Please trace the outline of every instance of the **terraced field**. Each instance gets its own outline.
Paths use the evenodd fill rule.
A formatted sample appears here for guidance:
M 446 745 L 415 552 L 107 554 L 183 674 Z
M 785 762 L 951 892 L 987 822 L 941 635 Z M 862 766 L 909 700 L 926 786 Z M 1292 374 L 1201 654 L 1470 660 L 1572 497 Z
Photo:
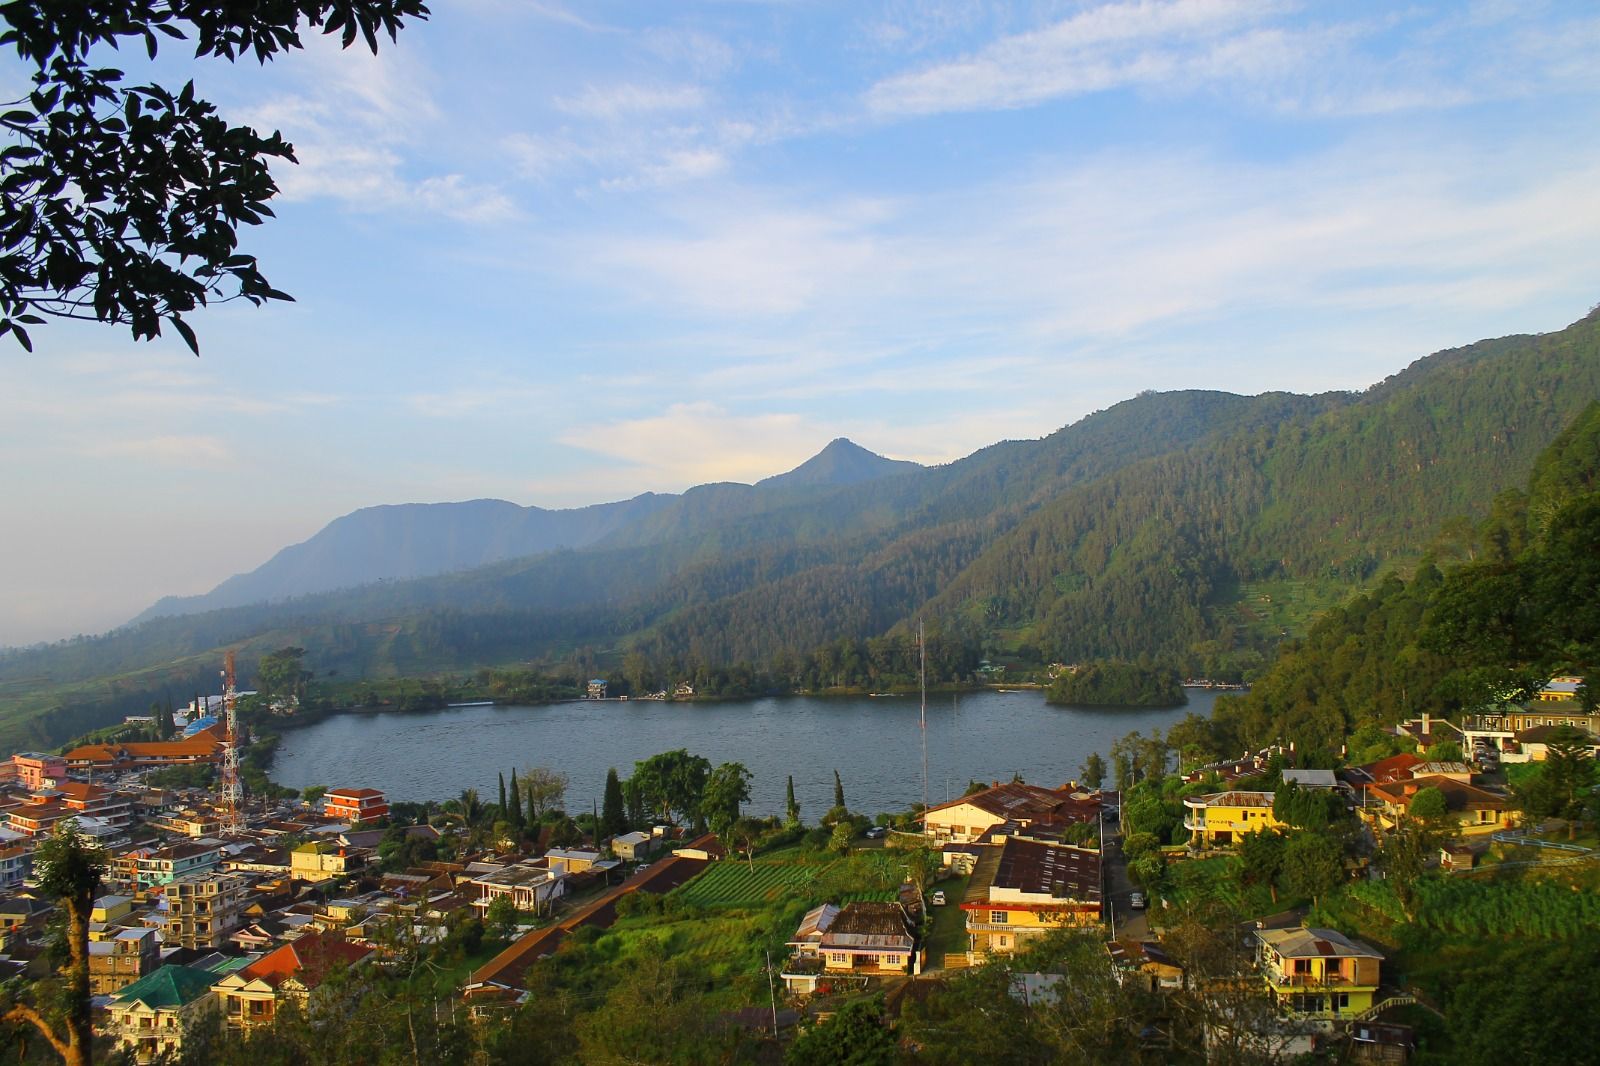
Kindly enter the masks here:
M 749 906 L 777 902 L 787 896 L 799 894 L 804 886 L 816 880 L 823 869 L 813 865 L 758 863 L 753 868 L 747 864 L 729 860 L 714 864 L 703 873 L 677 891 L 686 902 L 701 906 Z

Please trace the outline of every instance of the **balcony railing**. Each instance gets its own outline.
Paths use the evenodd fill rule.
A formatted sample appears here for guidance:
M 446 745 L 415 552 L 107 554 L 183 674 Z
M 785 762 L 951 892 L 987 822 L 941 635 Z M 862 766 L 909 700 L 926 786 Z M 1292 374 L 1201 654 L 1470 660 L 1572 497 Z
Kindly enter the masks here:
M 1280 987 L 1311 988 L 1324 988 L 1353 986 L 1359 983 L 1353 976 L 1340 973 L 1333 973 L 1324 975 L 1304 974 L 1282 974 L 1270 971 L 1267 974 L 1269 982 Z

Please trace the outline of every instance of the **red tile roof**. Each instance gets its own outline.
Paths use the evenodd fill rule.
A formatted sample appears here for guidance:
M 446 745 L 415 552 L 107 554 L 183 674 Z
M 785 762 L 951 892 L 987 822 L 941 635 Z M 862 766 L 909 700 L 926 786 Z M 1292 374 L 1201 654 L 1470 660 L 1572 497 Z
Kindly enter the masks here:
M 1414 753 L 1401 753 L 1361 767 L 1376 782 L 1380 783 L 1407 779 L 1411 776 L 1410 769 L 1424 761 L 1421 757 Z
M 262 980 L 275 987 L 291 976 L 308 987 L 313 987 L 321 982 L 335 965 L 353 965 L 373 953 L 374 949 L 345 941 L 341 935 L 333 932 L 316 932 L 307 934 L 279 948 L 239 971 L 239 975 L 246 980 Z
M 134 758 L 182 758 L 203 757 L 216 754 L 221 742 L 220 738 L 214 735 L 214 730 L 207 730 L 182 740 L 157 742 L 102 743 L 83 746 L 68 752 L 64 757 L 69 762 L 102 762 L 111 763 Z

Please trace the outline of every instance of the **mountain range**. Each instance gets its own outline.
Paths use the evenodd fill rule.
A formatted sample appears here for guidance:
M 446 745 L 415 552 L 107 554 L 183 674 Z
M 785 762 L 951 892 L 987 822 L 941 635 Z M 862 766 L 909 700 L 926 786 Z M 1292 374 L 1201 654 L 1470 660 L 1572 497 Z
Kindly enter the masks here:
M 214 673 L 223 648 L 238 647 L 243 664 L 287 643 L 305 647 L 312 669 L 361 678 L 557 660 L 585 647 L 602 660 L 632 651 L 662 662 L 771 663 L 837 640 L 905 632 L 916 620 L 992 649 L 1045 660 L 1162 654 L 1198 670 L 1264 661 L 1278 641 L 1386 571 L 1405 568 L 1422 556 L 1446 519 L 1484 515 L 1497 493 L 1524 483 L 1538 453 L 1600 393 L 1600 316 L 1593 314 L 1561 331 L 1488 340 L 1431 355 L 1361 392 L 1241 396 L 1209 390 L 1142 394 L 1036 440 L 1002 442 L 940 467 L 897 463 L 840 440 L 795 470 L 752 485 L 718 484 L 565 512 L 492 501 L 371 508 L 350 515 L 202 597 L 163 601 L 132 624 L 100 637 L 0 653 L 0 738 L 14 733 L 43 743 Z
M 131 626 L 155 618 L 265 602 L 381 581 L 413 578 L 466 570 L 509 559 L 603 543 L 676 504 L 693 511 L 710 506 L 725 512 L 786 490 L 858 484 L 894 473 L 922 468 L 916 463 L 884 458 L 840 437 L 794 470 L 764 479 L 754 486 L 727 483 L 695 487 L 682 495 L 645 493 L 628 500 L 566 510 L 551 510 L 490 499 L 445 503 L 386 505 L 364 508 L 334 520 L 308 540 L 285 548 L 253 571 L 231 577 L 204 595 L 164 598 L 131 620 Z M 669 527 L 674 519 L 665 515 L 661 522 Z

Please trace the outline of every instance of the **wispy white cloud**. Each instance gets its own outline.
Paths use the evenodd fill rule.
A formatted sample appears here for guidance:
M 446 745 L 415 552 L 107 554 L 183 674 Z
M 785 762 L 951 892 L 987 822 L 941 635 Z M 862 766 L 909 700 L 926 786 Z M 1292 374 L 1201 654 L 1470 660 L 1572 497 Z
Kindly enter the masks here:
M 127 458 L 154 462 L 166 466 L 208 468 L 215 469 L 227 466 L 234 460 L 235 454 L 227 442 L 214 435 L 165 434 L 155 436 L 103 441 L 86 445 L 84 453 L 99 458 Z
M 827 442 L 817 440 L 817 429 L 797 414 L 779 413 L 748 415 L 732 414 L 709 402 L 676 403 L 661 414 L 591 425 L 563 434 L 562 442 L 626 463 L 635 483 L 689 485 L 721 481 L 750 482 L 797 465 Z
M 488 413 L 527 410 L 527 405 L 549 399 L 550 389 L 508 379 L 456 387 L 450 389 L 409 394 L 401 397 L 401 403 L 410 413 L 435 419 L 456 419 L 481 416 Z
M 1252 105 L 1293 114 L 1353 116 L 1456 107 L 1482 99 L 1503 99 L 1538 89 L 1596 85 L 1598 76 L 1591 60 L 1597 32 L 1595 19 L 1574 17 L 1558 28 L 1520 26 L 1487 42 L 1480 38 L 1487 12 L 1447 10 L 1435 19 L 1411 9 L 1396 9 L 1380 18 L 1298 18 L 1291 5 L 1244 0 L 1119 0 L 1087 8 L 1047 25 L 1001 36 L 972 53 L 883 77 L 865 93 L 867 111 L 883 119 L 955 112 L 1024 108 L 1055 100 L 1125 89 L 1184 95 L 1221 91 Z
M 1181 59 L 1172 46 L 1206 45 L 1224 33 L 1252 23 L 1270 14 L 1270 6 L 1245 0 L 1136 0 L 1093 7 L 1044 28 L 1001 38 L 969 57 L 886 78 L 868 91 L 868 107 L 879 114 L 919 114 L 1026 106 L 1050 99 L 1126 85 L 1170 80 L 1180 74 Z
M 705 31 L 683 26 L 650 27 L 638 34 L 638 42 L 645 51 L 675 68 L 688 70 L 701 80 L 721 77 L 736 68 L 742 59 L 739 52 L 726 40 Z
M 320 38 L 291 59 L 300 88 L 279 93 L 245 109 L 244 119 L 259 128 L 280 130 L 294 145 L 298 164 L 278 165 L 272 170 L 285 200 L 333 199 L 358 212 L 410 212 L 477 224 L 493 224 L 517 218 L 521 213 L 514 201 L 493 182 L 475 180 L 457 171 L 430 172 L 425 157 L 428 132 L 441 121 L 441 113 L 430 87 L 433 76 L 413 54 L 394 48 L 373 55 L 357 48 L 343 50 Z
M 628 83 L 605 85 L 589 85 L 576 95 L 559 97 L 553 103 L 557 110 L 579 117 L 610 120 L 669 111 L 689 110 L 702 107 L 706 102 L 706 92 L 698 85 L 650 86 Z
M 611 238 L 595 242 L 588 254 L 596 272 L 616 278 L 643 298 L 658 302 L 685 302 L 701 310 L 731 314 L 789 314 L 817 306 L 825 292 L 852 289 L 864 274 L 883 272 L 887 266 L 873 226 L 890 208 L 876 201 L 844 201 L 817 207 L 786 206 L 738 196 L 730 200 L 696 202 L 675 224 L 683 235 L 665 233 Z
M 707 147 L 670 149 L 657 159 L 644 163 L 632 173 L 622 177 L 607 179 L 601 182 L 601 187 L 610 190 L 629 190 L 674 184 L 711 177 L 724 171 L 728 165 L 728 158 L 722 151 Z
M 1459 318 L 1583 288 L 1600 228 L 1600 207 L 1582 192 L 1600 180 L 1600 150 L 1574 151 L 1558 171 L 1529 171 L 1513 146 L 1482 147 L 1367 138 L 1303 157 L 1245 165 L 1205 152 L 1120 151 L 1041 163 L 1008 181 L 889 202 L 799 197 L 785 201 L 729 190 L 719 199 L 683 201 L 653 231 L 585 239 L 560 255 L 610 291 L 631 293 L 636 304 L 708 324 L 656 347 L 660 358 L 697 367 L 680 385 L 728 403 L 781 404 L 838 422 L 849 416 L 829 404 L 913 406 L 920 395 L 942 410 L 957 396 L 982 397 L 999 382 L 1026 382 L 1043 395 L 1072 396 L 1078 415 L 1145 387 L 1210 383 L 1202 359 L 1189 375 L 1170 341 L 1174 330 L 1255 316 L 1346 317 L 1355 309 L 1374 323 L 1421 305 Z M 1364 370 L 1313 372 L 1297 358 L 1255 376 L 1261 388 L 1356 387 L 1369 383 Z M 1377 360 L 1416 356 L 1409 337 L 1378 349 L 1366 333 L 1353 345 Z M 1033 435 L 1054 429 L 1074 413 L 1057 403 L 1027 427 Z M 1245 380 L 1260 348 L 1233 355 Z

